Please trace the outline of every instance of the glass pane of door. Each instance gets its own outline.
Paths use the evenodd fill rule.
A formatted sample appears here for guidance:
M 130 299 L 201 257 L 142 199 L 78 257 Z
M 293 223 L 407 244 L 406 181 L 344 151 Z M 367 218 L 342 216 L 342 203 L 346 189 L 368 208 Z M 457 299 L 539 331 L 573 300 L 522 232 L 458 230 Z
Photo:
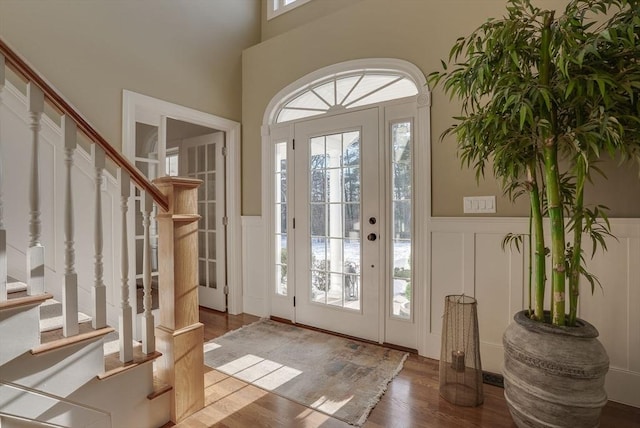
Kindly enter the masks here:
M 287 183 L 287 141 L 280 142 L 275 145 L 275 175 L 274 179 L 275 211 L 275 222 L 274 226 L 275 232 L 275 265 L 276 276 L 275 280 L 276 288 L 275 292 L 279 295 L 284 296 L 288 296 L 288 290 L 287 286 L 288 280 L 287 216 Z
M 160 174 L 160 166 L 158 158 L 158 143 L 159 127 L 145 123 L 137 122 L 135 126 L 136 135 L 135 142 L 135 166 L 150 180 L 156 179 Z M 143 259 L 144 237 L 142 203 L 142 195 L 140 190 L 135 186 L 134 197 L 135 255 L 136 264 L 135 271 L 137 313 L 143 313 Z M 156 206 L 154 205 L 151 215 L 149 228 L 151 252 L 151 281 L 152 309 L 158 309 L 158 243 L 156 213 Z
M 354 131 L 315 137 L 310 140 L 309 163 L 309 197 L 310 201 L 309 214 L 311 253 L 310 268 L 310 294 L 313 302 L 356 310 L 360 310 L 361 281 L 360 276 L 361 256 L 360 247 L 360 182 L 359 168 L 360 162 L 360 131 Z

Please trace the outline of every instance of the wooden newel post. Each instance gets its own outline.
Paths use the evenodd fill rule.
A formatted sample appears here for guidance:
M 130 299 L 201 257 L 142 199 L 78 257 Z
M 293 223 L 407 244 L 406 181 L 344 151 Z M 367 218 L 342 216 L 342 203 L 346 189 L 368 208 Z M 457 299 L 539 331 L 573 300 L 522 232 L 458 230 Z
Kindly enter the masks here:
M 204 407 L 203 336 L 203 324 L 199 322 L 198 297 L 198 241 L 197 232 L 199 216 L 197 212 L 197 189 L 202 180 L 169 177 L 161 177 L 153 182 L 168 199 L 169 210 L 158 213 L 157 218 L 159 238 L 159 296 L 160 318 L 156 331 L 157 350 L 163 354 L 159 361 L 158 374 L 162 381 L 173 386 L 172 396 L 171 420 L 176 423 Z

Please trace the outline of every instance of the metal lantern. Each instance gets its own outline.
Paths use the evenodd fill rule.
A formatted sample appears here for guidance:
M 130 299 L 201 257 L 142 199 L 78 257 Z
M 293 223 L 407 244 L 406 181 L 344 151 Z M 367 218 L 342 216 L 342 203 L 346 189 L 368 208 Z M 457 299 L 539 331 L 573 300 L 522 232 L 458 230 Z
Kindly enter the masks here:
M 482 372 L 479 344 L 479 337 L 477 313 L 477 301 L 472 297 L 464 295 L 450 295 L 445 297 L 445 305 L 442 329 L 441 356 L 439 366 L 439 385 L 440 395 L 446 400 L 456 405 L 465 406 L 476 406 L 483 403 Z

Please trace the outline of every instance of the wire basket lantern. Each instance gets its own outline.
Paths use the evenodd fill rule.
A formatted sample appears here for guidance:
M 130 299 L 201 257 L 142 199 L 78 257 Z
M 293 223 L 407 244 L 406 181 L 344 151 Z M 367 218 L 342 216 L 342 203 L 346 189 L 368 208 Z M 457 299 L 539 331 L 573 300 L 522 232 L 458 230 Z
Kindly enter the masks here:
M 445 297 L 445 304 L 442 331 L 441 356 L 439 366 L 439 386 L 440 394 L 444 399 L 453 404 L 463 406 L 477 406 L 483 403 L 482 371 L 480 355 L 477 310 L 477 301 L 472 297 L 464 295 L 450 295 Z

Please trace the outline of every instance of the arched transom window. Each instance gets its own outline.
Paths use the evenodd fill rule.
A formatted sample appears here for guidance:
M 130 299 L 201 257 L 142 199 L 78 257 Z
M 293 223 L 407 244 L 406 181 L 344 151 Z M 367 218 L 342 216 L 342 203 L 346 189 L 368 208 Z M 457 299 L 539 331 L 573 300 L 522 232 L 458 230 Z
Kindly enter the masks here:
M 336 75 L 311 84 L 290 96 L 290 100 L 284 103 L 276 117 L 276 122 L 280 123 L 323 114 L 330 112 L 357 107 L 415 95 L 419 92 L 413 80 L 400 73 L 391 71 L 362 70 L 346 74 Z

